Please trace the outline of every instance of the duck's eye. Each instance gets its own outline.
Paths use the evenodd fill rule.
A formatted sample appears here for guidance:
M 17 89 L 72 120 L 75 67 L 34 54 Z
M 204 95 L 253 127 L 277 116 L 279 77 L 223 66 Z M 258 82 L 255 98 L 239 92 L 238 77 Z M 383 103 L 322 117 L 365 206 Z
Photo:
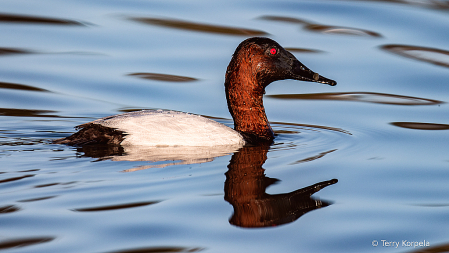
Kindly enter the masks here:
M 271 47 L 270 52 L 271 55 L 275 55 L 277 52 L 276 48 L 272 48 Z

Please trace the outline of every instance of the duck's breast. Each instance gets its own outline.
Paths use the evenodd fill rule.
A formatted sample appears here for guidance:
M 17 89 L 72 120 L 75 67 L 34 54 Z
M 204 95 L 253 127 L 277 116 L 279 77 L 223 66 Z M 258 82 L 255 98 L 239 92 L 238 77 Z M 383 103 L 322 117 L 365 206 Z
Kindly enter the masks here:
M 122 131 L 126 134 L 125 138 L 121 145 L 125 146 L 130 145 L 157 146 L 204 146 L 227 145 L 244 145 L 245 141 L 239 133 L 223 124 L 201 116 L 181 112 L 161 110 L 142 110 L 144 111 L 131 112 L 104 118 L 91 122 Z

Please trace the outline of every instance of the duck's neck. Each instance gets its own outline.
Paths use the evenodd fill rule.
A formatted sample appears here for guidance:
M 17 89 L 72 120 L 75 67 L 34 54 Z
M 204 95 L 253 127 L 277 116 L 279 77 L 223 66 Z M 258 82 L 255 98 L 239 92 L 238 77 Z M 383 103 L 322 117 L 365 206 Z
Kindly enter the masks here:
M 251 59 L 244 58 L 239 62 L 233 61 L 237 58 L 233 58 L 227 70 L 225 84 L 226 96 L 229 110 L 233 118 L 235 130 L 241 133 L 245 139 L 251 143 L 271 143 L 274 138 L 274 134 L 266 116 L 263 104 L 263 95 L 265 92 L 265 86 L 268 84 L 261 84 L 251 64 Z M 241 59 L 243 57 L 236 57 Z

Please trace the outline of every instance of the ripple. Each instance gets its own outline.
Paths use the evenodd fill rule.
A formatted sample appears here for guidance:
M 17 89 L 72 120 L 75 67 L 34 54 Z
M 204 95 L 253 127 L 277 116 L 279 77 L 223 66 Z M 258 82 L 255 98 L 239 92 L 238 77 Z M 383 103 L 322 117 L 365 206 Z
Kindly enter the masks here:
M 244 28 L 240 28 L 224 26 L 199 23 L 188 21 L 172 19 L 154 18 L 135 17 L 131 17 L 130 20 L 141 23 L 159 26 L 172 28 L 191 31 L 211 33 L 227 35 L 242 36 L 256 36 L 267 35 L 267 33 L 259 30 L 248 29 Z
M 411 206 L 428 207 L 437 207 L 435 208 L 444 207 L 449 207 L 449 203 L 419 203 L 417 204 L 410 204 Z
M 28 91 L 47 92 L 51 92 L 48 90 L 32 86 L 21 84 L 4 82 L 0 82 L 0 89 L 5 89 L 24 90 Z
M 53 18 L 49 17 L 44 17 L 27 15 L 13 14 L 5 13 L 1 13 L 0 16 L 0 23 L 22 23 L 41 24 L 62 25 L 69 25 L 84 26 L 84 24 L 80 22 L 66 19 Z
M 130 203 L 114 205 L 104 206 L 90 207 L 86 208 L 72 209 L 72 211 L 83 212 L 89 212 L 106 211 L 115 210 L 132 208 L 137 207 L 145 206 L 159 203 L 160 201 L 151 201 L 147 202 L 142 202 Z
M 55 113 L 58 111 L 49 110 L 25 109 L 5 108 L 0 108 L 0 116 L 4 116 L 25 117 L 60 117 L 62 116 L 51 114 L 48 113 Z
M 49 242 L 55 239 L 55 237 L 34 237 L 30 238 L 26 238 L 14 239 L 5 240 L 0 242 L 0 250 L 10 249 L 14 248 L 23 247 Z
M 388 44 L 390 45 L 384 45 L 379 48 L 395 54 L 405 57 L 421 61 L 427 62 L 432 64 L 449 68 L 449 51 L 444 50 L 435 48 L 431 48 L 416 46 Z
M 35 185 L 34 188 L 42 188 L 54 186 L 62 184 L 60 183 L 49 183 L 47 184 Z
M 277 122 L 270 122 L 270 125 L 278 125 L 281 127 L 293 126 L 298 127 L 301 129 L 315 129 L 328 130 L 336 132 L 343 133 L 348 135 L 352 135 L 349 131 L 339 128 L 332 127 L 326 126 L 314 125 L 297 123 Z M 298 133 L 295 131 L 290 131 L 292 130 L 288 131 L 292 133 Z M 278 133 L 278 131 L 275 132 Z
M 449 130 L 449 125 L 447 124 L 428 123 L 414 122 L 391 122 L 390 124 L 394 125 L 395 126 L 404 128 L 420 130 Z
M 263 16 L 259 18 L 264 20 L 284 22 L 296 24 L 303 25 L 306 30 L 314 32 L 327 33 L 333 34 L 348 35 L 362 36 L 369 37 L 383 37 L 380 33 L 364 29 L 350 27 L 346 27 L 329 25 L 325 25 L 316 23 L 302 19 L 295 18 L 289 17 L 276 16 L 272 16 L 266 15 L 268 16 Z
M 32 202 L 45 200 L 50 199 L 55 197 L 57 196 L 48 196 L 44 197 L 41 197 L 28 199 L 18 200 L 18 202 Z
M 30 146 L 48 142 L 48 138 L 42 139 L 37 138 L 17 137 L 10 138 L 8 137 L 0 136 L 0 147 L 7 148 L 7 147 L 24 146 Z M 2 151 L 13 151 L 16 149 L 5 149 Z
M 289 47 L 284 48 L 288 51 L 292 52 L 305 53 L 322 53 L 325 52 L 321 50 L 311 49 L 301 48 Z
M 346 27 L 334 26 L 326 25 L 313 24 L 305 26 L 305 29 L 316 32 L 327 33 L 346 35 L 364 36 L 373 37 L 382 37 L 379 33 L 363 29 L 354 28 Z
M 198 247 L 194 248 L 184 247 L 172 247 L 168 246 L 170 247 L 146 247 L 130 249 L 125 249 L 116 251 L 112 251 L 108 253 L 154 253 L 173 252 L 199 252 L 205 250 L 204 248 L 200 248 Z
M 311 24 L 311 22 L 301 19 L 291 17 L 275 16 L 267 15 L 265 15 L 258 18 L 259 19 L 273 21 L 285 22 L 290 23 L 297 24 L 301 24 L 306 25 Z
M 445 103 L 442 101 L 436 100 L 416 97 L 391 94 L 368 92 L 348 92 L 346 93 L 322 93 L 300 94 L 288 94 L 266 95 L 268 97 L 279 99 L 289 99 L 312 100 L 329 100 L 352 101 L 374 103 L 394 105 L 433 105 Z
M 441 244 L 434 246 L 426 246 L 425 249 L 421 248 L 415 248 L 411 251 L 407 251 L 407 252 L 412 253 L 441 253 L 448 252 L 449 250 L 449 243 L 443 243 L 445 244 Z
M 0 48 L 0 56 L 22 55 L 25 54 L 55 54 L 62 55 L 64 54 L 69 55 L 90 56 L 104 56 L 107 54 L 97 52 L 79 51 L 72 51 L 52 52 L 45 52 L 26 49 L 17 48 L 1 47 Z
M 198 79 L 190 77 L 174 75 L 155 73 L 131 73 L 127 75 L 130 76 L 134 76 L 139 78 L 152 80 L 170 82 L 188 82 L 197 81 Z
M 276 152 L 278 156 L 282 156 L 282 160 L 285 165 L 295 165 L 312 162 L 317 160 L 321 160 L 329 154 L 346 149 L 354 145 L 354 137 L 352 133 L 347 130 L 335 127 L 314 125 L 310 124 L 292 123 L 270 122 L 271 125 L 276 135 L 275 142 L 270 148 L 269 152 Z
M 18 177 L 7 178 L 5 179 L 0 180 L 0 183 L 5 183 L 9 182 L 16 181 L 26 178 L 30 177 L 34 177 L 36 175 L 32 174 L 29 174 L 31 175 L 26 175 Z
M 303 159 L 297 161 L 291 164 L 297 164 L 307 162 L 313 161 L 323 157 L 328 154 L 333 152 L 337 150 L 338 149 L 333 149 L 331 150 L 319 153 L 318 155 L 313 156 Z
M 448 10 L 449 8 L 449 2 L 448 2 L 444 0 L 369 0 L 372 1 L 382 2 L 383 3 L 388 2 L 396 4 L 403 4 L 407 5 L 420 7 L 427 8 L 443 10 Z M 366 2 L 366 0 L 358 0 L 361 1 Z
M 20 210 L 20 208 L 14 205 L 9 205 L 5 206 L 0 206 L 0 214 L 9 213 L 16 212 Z
M 14 48 L 0 47 L 0 56 L 15 54 L 30 54 L 34 53 L 33 51 L 22 49 Z

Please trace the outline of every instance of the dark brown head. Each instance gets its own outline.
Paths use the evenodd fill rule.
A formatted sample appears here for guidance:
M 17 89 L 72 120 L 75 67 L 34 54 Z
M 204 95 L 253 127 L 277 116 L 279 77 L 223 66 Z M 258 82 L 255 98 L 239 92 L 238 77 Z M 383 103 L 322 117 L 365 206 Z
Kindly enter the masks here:
M 272 142 L 274 135 L 266 117 L 262 99 L 265 89 L 271 82 L 279 80 L 290 79 L 328 84 L 332 86 L 336 85 L 335 81 L 326 78 L 312 71 L 296 59 L 296 57 L 282 47 L 276 42 L 268 38 L 256 37 L 244 40 L 237 48 L 227 69 L 225 81 L 226 96 L 229 110 L 234 120 L 235 130 L 239 131 L 246 138 L 253 142 L 253 138 L 258 142 Z

